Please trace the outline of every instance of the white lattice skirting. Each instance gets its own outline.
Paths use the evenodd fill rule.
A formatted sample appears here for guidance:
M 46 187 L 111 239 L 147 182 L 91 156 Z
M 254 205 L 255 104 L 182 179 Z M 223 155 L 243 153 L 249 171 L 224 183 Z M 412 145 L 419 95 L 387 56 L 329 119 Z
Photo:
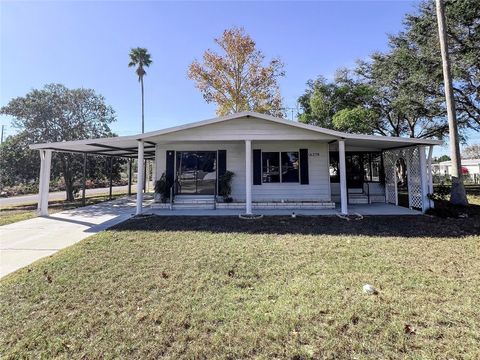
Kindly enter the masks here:
M 422 208 L 422 191 L 420 161 L 420 149 L 416 146 L 414 147 L 388 150 L 383 153 L 384 158 L 385 178 L 385 185 L 386 199 L 387 203 L 397 204 L 397 182 L 398 180 L 396 170 L 397 161 L 401 158 L 403 158 L 406 164 L 409 199 L 409 206 L 415 208 Z

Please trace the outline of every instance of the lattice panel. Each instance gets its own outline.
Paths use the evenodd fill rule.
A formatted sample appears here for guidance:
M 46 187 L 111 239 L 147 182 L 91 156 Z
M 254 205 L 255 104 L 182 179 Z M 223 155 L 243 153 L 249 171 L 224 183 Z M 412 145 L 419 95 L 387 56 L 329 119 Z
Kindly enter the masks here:
M 386 203 L 396 204 L 397 193 L 396 192 L 396 178 L 395 169 L 396 155 L 394 151 L 387 151 L 383 153 L 384 159 L 385 181 Z
M 402 149 L 388 150 L 383 153 L 384 159 L 384 163 L 386 187 L 386 197 L 387 203 L 397 204 L 397 186 L 396 163 L 399 158 L 403 158 L 407 166 L 407 174 L 409 198 L 409 207 L 422 208 L 422 191 L 421 182 L 420 159 L 420 153 L 418 147 L 411 147 Z
M 420 161 L 420 153 L 418 147 L 409 148 L 405 155 L 408 159 L 407 171 L 408 179 L 409 193 L 409 197 L 410 207 L 418 208 L 422 209 L 422 191 L 421 184 Z

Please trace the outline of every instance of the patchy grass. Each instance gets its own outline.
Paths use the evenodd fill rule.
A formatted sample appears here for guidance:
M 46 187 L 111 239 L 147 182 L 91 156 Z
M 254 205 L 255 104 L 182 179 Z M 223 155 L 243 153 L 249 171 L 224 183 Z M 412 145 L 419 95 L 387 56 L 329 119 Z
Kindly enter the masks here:
M 37 216 L 36 211 L 31 210 L 27 210 L 1 209 L 0 212 L 0 226 L 5 225 L 16 222 L 26 220 L 33 218 Z
M 466 188 L 467 196 L 469 204 L 476 205 L 480 205 L 480 185 L 466 185 L 465 188 Z
M 37 210 L 37 203 L 28 203 L 14 206 L 7 206 L 0 208 L 0 226 L 37 217 L 36 208 Z M 83 207 L 81 199 L 76 199 L 75 201 L 71 202 L 65 200 L 49 201 L 49 213 L 51 214 L 65 210 Z M 86 197 L 86 206 L 110 200 L 108 195 L 91 195 Z M 127 195 L 125 193 L 117 192 L 119 193 L 113 193 L 112 199 L 116 199 Z
M 130 220 L 109 231 L 101 233 L 6 277 L 0 281 L 0 347 L 3 359 L 32 358 L 141 358 L 198 359 L 269 358 L 306 359 L 311 358 L 480 359 L 480 245 L 479 228 L 472 227 L 471 219 L 441 219 L 425 216 L 370 218 L 349 222 L 333 217 L 266 218 L 259 220 L 242 220 L 228 217 L 212 218 L 147 217 Z M 379 295 L 364 295 L 361 288 L 367 282 L 378 288 Z M 441 224 L 447 229 L 439 232 Z

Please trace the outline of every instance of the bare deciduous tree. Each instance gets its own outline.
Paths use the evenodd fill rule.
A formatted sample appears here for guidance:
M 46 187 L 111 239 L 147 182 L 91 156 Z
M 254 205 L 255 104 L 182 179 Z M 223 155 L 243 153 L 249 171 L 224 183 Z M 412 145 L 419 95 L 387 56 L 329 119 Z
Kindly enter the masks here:
M 202 93 L 205 100 L 209 103 L 213 102 L 218 105 L 217 114 L 224 115 L 244 111 L 254 111 L 282 117 L 282 101 L 277 80 L 285 75 L 283 63 L 277 57 L 270 60 L 266 66 L 263 65 L 265 58 L 264 54 L 256 48 L 256 42 L 241 28 L 233 28 L 224 31 L 222 37 L 215 39 L 215 43 L 219 46 L 224 54 L 219 54 L 209 49 L 203 54 L 203 64 L 196 60 L 189 66 L 188 77 L 196 82 L 196 86 Z

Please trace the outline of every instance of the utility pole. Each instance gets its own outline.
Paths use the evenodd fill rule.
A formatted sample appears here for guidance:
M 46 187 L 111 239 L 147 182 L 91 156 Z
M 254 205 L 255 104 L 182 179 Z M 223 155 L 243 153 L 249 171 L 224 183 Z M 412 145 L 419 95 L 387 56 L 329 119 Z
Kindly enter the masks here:
M 456 116 L 456 112 L 453 92 L 449 57 L 448 50 L 446 24 L 446 20 L 443 0 L 436 0 L 436 7 L 440 46 L 442 59 L 444 82 L 444 88 L 446 100 L 447 112 L 449 128 L 450 150 L 450 155 L 452 163 L 452 168 L 451 172 L 452 182 L 450 203 L 457 205 L 467 205 L 468 203 L 462 176 L 460 150 L 458 138 L 458 130 Z
M 4 133 L 4 129 L 5 125 L 2 124 L 1 127 L 1 137 L 0 144 L 3 144 Z

